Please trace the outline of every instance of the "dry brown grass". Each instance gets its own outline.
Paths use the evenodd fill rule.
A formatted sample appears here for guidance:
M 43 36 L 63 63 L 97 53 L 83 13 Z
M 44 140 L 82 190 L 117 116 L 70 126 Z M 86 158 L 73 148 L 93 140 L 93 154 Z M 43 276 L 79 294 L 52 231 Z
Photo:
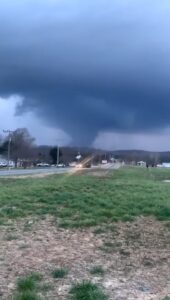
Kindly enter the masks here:
M 161 300 L 170 293 L 168 261 L 170 257 L 169 246 L 169 228 L 162 222 L 157 221 L 151 218 L 138 217 L 134 223 L 126 223 L 118 222 L 115 226 L 105 225 L 102 229 L 100 234 L 94 234 L 95 228 L 81 230 L 79 229 L 71 229 L 65 230 L 57 227 L 50 216 L 49 218 L 39 221 L 34 220 L 20 221 L 1 227 L 0 238 L 0 299 L 5 300 L 15 292 L 17 278 L 28 275 L 32 272 L 38 272 L 43 274 L 42 284 L 51 287 L 44 292 L 48 300 L 56 299 L 63 300 L 68 299 L 68 293 L 73 282 L 85 280 L 90 280 L 102 287 L 111 300 L 125 299 L 134 300 L 149 299 Z M 68 268 L 68 275 L 64 278 L 60 280 L 52 278 L 51 273 L 52 269 L 63 267 Z M 94 265 L 99 265 L 103 267 L 105 272 L 102 276 L 93 276 L 90 271 Z M 6 237 L 9 233 L 19 237 L 14 240 L 6 240 Z M 29 230 L 25 231 L 25 222 L 30 225 Z

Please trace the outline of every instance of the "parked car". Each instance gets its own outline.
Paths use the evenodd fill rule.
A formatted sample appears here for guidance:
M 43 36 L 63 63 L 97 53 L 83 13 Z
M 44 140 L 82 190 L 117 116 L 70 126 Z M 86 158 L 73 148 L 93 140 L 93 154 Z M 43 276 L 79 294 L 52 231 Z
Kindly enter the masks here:
M 51 166 L 47 163 L 39 163 L 38 162 L 37 167 L 48 167 Z
M 65 164 L 61 163 L 57 165 L 57 167 L 62 168 L 66 167 L 65 166 Z
M 69 166 L 72 167 L 76 167 L 77 165 L 77 163 L 76 162 L 73 162 L 69 163 Z
M 0 168 L 7 167 L 7 163 L 3 162 L 0 162 Z

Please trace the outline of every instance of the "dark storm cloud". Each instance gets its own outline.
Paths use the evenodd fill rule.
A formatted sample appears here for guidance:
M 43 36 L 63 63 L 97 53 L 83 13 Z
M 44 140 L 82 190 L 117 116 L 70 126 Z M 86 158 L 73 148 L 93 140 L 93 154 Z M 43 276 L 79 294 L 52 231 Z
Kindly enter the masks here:
M 30 1 L 5 0 L 0 2 L 0 96 L 18 94 L 24 98 L 23 106 L 17 109 L 20 114 L 25 110 L 33 110 L 47 122 L 56 127 L 60 127 L 73 136 L 78 143 L 87 143 L 93 139 L 99 131 L 114 130 L 124 132 L 148 131 L 170 126 L 169 112 L 170 108 L 170 42 L 169 38 L 170 24 L 170 6 L 169 1 L 157 0 L 142 0 L 138 1 L 132 0 L 113 1 L 109 0 L 80 1 L 76 0 Z

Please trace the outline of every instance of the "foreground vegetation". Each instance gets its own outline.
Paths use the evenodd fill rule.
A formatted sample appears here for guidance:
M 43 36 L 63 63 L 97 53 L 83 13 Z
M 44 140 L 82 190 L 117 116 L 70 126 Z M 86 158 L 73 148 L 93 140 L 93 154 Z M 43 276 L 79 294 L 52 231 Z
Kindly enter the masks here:
M 170 217 L 170 184 L 162 182 L 165 179 L 170 179 L 170 170 L 157 169 L 123 168 L 124 169 L 114 170 L 106 174 L 101 172 L 96 176 L 92 172 L 79 174 L 68 175 L 55 175 L 43 178 L 36 178 L 19 179 L 9 178 L 0 179 L 0 225 L 11 219 L 21 218 L 30 216 L 42 217 L 48 214 L 53 215 L 60 226 L 90 226 L 108 222 L 112 222 L 120 220 L 126 221 L 131 220 L 135 217 L 141 215 L 145 215 L 154 216 L 161 220 L 168 220 Z
M 13 299 L 16 300 L 41 300 L 39 296 L 38 295 L 38 290 L 40 289 L 39 284 L 40 280 L 41 282 L 42 276 L 39 274 L 34 273 L 29 276 L 21 278 L 19 278 L 17 284 L 17 288 L 16 295 L 14 295 Z
M 70 292 L 70 293 L 72 296 L 71 300 L 106 300 L 108 299 L 106 295 L 99 289 L 97 285 L 93 284 L 90 282 L 82 282 L 84 283 L 77 284 L 73 286 Z
M 135 167 L 109 171 L 105 170 L 93 170 L 79 171 L 75 174 L 55 175 L 39 178 L 0 178 L 0 225 L 7 225 L 1 227 L 0 244 L 0 260 L 1 264 L 0 281 L 0 297 L 4 300 L 8 299 L 17 300 L 35 300 L 52 299 L 59 296 L 64 300 L 106 300 L 112 298 L 119 299 L 121 292 L 126 297 L 131 290 L 134 299 L 140 299 L 140 295 L 148 293 L 152 296 L 158 284 L 163 291 L 164 299 L 161 295 L 160 300 L 169 300 L 167 289 L 169 241 L 170 211 L 170 183 L 163 180 L 170 180 L 170 170 L 152 168 L 148 169 Z M 76 229 L 62 230 L 55 225 L 66 227 L 78 227 L 97 226 L 86 230 Z M 154 218 L 139 218 L 131 223 L 114 223 L 118 220 L 131 221 L 141 215 Z M 137 275 L 142 271 L 146 275 L 144 280 L 140 280 Z M 119 286 L 112 290 L 112 281 L 117 280 Z M 45 218 L 52 215 L 55 223 L 51 222 L 51 218 Z M 155 219 L 166 221 L 161 223 Z M 16 219 L 20 222 L 12 222 Z M 158 270 L 156 275 L 154 269 Z

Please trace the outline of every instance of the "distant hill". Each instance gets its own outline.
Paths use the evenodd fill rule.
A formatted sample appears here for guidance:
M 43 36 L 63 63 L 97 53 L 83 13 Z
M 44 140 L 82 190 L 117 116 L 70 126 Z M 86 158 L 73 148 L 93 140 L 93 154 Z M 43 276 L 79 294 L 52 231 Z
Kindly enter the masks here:
M 94 157 L 94 161 L 98 162 L 102 160 L 103 159 L 107 159 L 109 160 L 112 156 L 116 159 L 118 159 L 123 160 L 127 162 L 131 162 L 133 161 L 137 163 L 139 161 L 144 161 L 148 163 L 156 164 L 154 163 L 170 162 L 170 151 L 162 152 L 155 152 L 140 150 L 127 150 L 105 151 L 100 149 L 88 148 L 67 147 L 63 147 L 62 150 L 63 156 L 63 160 L 69 161 L 71 160 L 75 160 L 75 157 L 78 152 L 80 152 L 83 158 L 84 157 L 88 156 L 92 156 Z
M 137 163 L 139 161 L 144 161 L 148 163 L 156 164 L 154 163 L 170 162 L 170 151 L 160 152 L 155 152 L 140 150 L 134 150 L 136 149 L 128 150 L 116 150 L 110 151 L 85 147 L 69 147 L 63 146 L 65 147 L 60 147 L 60 148 L 62 155 L 60 159 L 61 162 L 68 163 L 74 161 L 76 161 L 76 157 L 79 152 L 82 156 L 82 158 L 91 157 L 93 157 L 93 162 L 96 163 L 101 162 L 102 159 L 106 159 L 109 160 L 112 156 L 113 158 L 122 160 L 126 162 L 131 162 L 133 161 Z M 44 145 L 40 145 L 42 146 L 34 146 L 32 150 L 32 159 L 33 161 L 46 162 L 51 162 L 51 158 L 49 154 L 52 147 L 50 146 Z M 1 146 L 0 148 L 0 155 L 1 153 Z M 7 157 L 7 153 L 3 153 L 6 154 Z
M 140 150 L 118 150 L 112 152 L 115 158 L 119 158 L 126 161 L 133 161 L 137 162 L 143 160 L 141 161 L 145 161 L 149 163 L 155 163 L 170 162 L 170 151 L 162 152 L 155 152 Z

